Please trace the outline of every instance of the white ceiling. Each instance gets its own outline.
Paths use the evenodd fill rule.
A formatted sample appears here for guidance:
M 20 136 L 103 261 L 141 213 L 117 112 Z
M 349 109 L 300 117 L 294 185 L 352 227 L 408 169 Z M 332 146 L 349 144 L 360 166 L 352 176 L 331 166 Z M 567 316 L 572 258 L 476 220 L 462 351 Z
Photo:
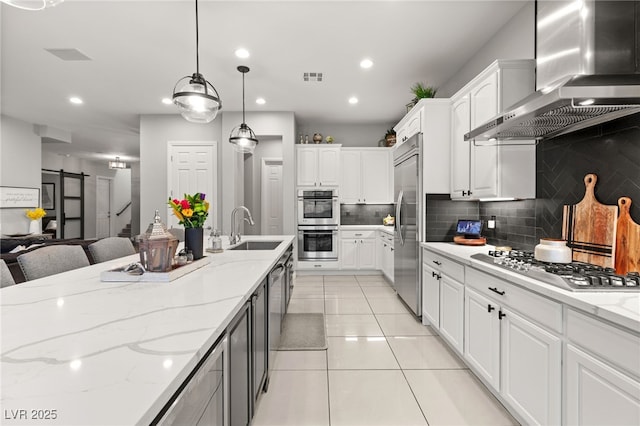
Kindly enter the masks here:
M 225 111 L 241 111 L 241 75 L 235 68 L 242 63 L 252 69 L 246 76 L 247 111 L 295 111 L 297 123 L 342 122 L 393 122 L 401 118 L 412 96 L 408 88 L 418 80 L 437 87 L 447 81 L 508 21 L 524 6 L 523 1 L 238 1 L 200 0 L 200 71 L 219 90 Z M 161 104 L 161 98 L 170 96 L 177 79 L 195 72 L 195 13 L 193 0 L 133 1 L 68 0 L 57 7 L 37 12 L 28 12 L 1 4 L 2 113 L 8 116 L 72 133 L 72 144 L 50 144 L 48 149 L 80 156 L 102 158 L 117 155 L 131 161 L 139 156 L 139 116 L 143 114 L 175 114 L 175 106 Z M 63 61 L 43 49 L 75 48 L 93 60 L 89 61 Z M 303 82 L 303 72 L 324 72 L 324 82 Z M 241 61 L 233 53 L 239 46 L 250 50 L 251 57 Z M 366 56 L 375 62 L 370 70 L 361 69 L 358 62 Z M 85 99 L 82 106 L 69 104 L 68 98 L 75 95 Z M 351 95 L 360 98 L 356 106 L 346 102 Z M 261 106 L 254 102 L 260 95 L 268 102 Z

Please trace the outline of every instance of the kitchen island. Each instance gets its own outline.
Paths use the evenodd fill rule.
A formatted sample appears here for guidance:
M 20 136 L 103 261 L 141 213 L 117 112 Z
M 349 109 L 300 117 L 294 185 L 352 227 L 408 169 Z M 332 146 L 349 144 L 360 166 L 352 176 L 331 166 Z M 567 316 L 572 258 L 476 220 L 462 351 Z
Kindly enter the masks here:
M 294 236 L 245 236 L 246 241 L 282 241 L 275 249 L 250 251 L 240 250 L 206 255 L 212 257 L 209 264 L 169 283 L 140 283 L 100 282 L 100 272 L 139 260 L 137 254 L 2 289 L 0 293 L 2 340 L 1 379 L 2 424 L 120 425 L 149 424 L 171 398 L 208 350 L 218 339 L 232 320 L 293 241 Z

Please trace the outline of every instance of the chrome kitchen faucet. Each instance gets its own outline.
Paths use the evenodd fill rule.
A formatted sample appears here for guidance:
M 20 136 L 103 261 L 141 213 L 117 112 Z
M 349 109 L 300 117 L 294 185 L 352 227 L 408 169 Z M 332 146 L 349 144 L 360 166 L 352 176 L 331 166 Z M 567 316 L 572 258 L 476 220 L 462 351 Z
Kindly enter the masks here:
M 254 221 L 253 221 L 251 213 L 247 207 L 243 206 L 238 206 L 232 211 L 231 218 L 231 231 L 229 239 L 231 245 L 235 245 L 241 241 L 241 237 L 239 229 L 239 225 L 236 225 L 236 213 L 240 210 L 244 210 L 248 216 L 248 221 L 251 226 L 255 225 Z

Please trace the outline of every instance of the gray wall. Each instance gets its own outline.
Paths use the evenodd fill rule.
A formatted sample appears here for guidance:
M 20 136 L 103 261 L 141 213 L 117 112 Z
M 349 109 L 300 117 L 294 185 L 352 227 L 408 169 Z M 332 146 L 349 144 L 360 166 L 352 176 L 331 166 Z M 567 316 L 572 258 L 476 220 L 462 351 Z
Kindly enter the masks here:
M 139 173 L 140 181 L 140 209 L 139 213 L 140 223 L 140 230 L 144 231 L 149 223 L 153 220 L 154 212 L 157 208 L 164 223 L 168 223 L 166 203 L 168 198 L 167 185 L 168 185 L 167 154 L 169 141 L 216 141 L 220 151 L 221 139 L 221 118 L 217 117 L 214 121 L 208 124 L 197 124 L 188 122 L 180 115 L 143 115 L 140 119 L 140 169 Z M 220 203 L 222 199 L 219 188 L 212 202 Z M 218 166 L 218 182 L 221 182 L 221 170 Z M 218 150 L 218 160 L 220 163 L 221 156 Z
M 323 139 L 330 135 L 334 138 L 334 144 L 341 144 L 345 147 L 377 147 L 379 140 L 384 139 L 385 134 L 387 129 L 393 128 L 398 122 L 379 123 L 375 122 L 369 123 L 306 123 L 302 122 L 298 125 L 296 137 L 296 143 L 299 143 L 300 135 L 308 135 L 310 143 L 313 143 L 312 138 L 314 133 L 322 133 Z
M 521 11 L 503 27 L 448 81 L 438 88 L 437 97 L 447 98 L 454 94 L 496 59 L 531 59 L 535 57 L 535 8 L 534 1 L 527 1 Z M 472 35 L 472 29 L 469 30 Z
M 41 144 L 40 137 L 36 135 L 32 124 L 2 115 L 0 119 L 0 186 L 7 186 L 41 188 Z M 1 234 L 24 233 L 28 232 L 29 221 L 25 214 L 24 209 L 0 209 L 0 230 Z
M 245 205 L 251 211 L 255 224 L 254 226 L 244 225 L 244 233 L 250 235 L 259 235 L 262 233 L 261 224 L 261 209 L 262 197 L 261 188 L 262 158 L 282 158 L 283 154 L 282 139 L 279 137 L 263 137 L 258 135 L 259 142 L 253 155 L 247 156 L 244 161 Z

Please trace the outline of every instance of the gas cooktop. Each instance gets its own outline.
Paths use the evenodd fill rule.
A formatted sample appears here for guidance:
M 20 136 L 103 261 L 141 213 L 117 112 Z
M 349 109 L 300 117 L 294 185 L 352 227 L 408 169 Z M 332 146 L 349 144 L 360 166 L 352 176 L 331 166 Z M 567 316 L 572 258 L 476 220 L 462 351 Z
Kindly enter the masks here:
M 549 263 L 535 260 L 532 252 L 516 250 L 506 251 L 491 251 L 487 254 L 482 253 L 474 254 L 471 258 L 500 267 L 543 282 L 571 291 L 592 291 L 596 292 L 611 291 L 640 291 L 640 272 L 631 272 L 626 275 L 616 274 L 614 269 L 580 262 L 573 262 L 569 264 Z

